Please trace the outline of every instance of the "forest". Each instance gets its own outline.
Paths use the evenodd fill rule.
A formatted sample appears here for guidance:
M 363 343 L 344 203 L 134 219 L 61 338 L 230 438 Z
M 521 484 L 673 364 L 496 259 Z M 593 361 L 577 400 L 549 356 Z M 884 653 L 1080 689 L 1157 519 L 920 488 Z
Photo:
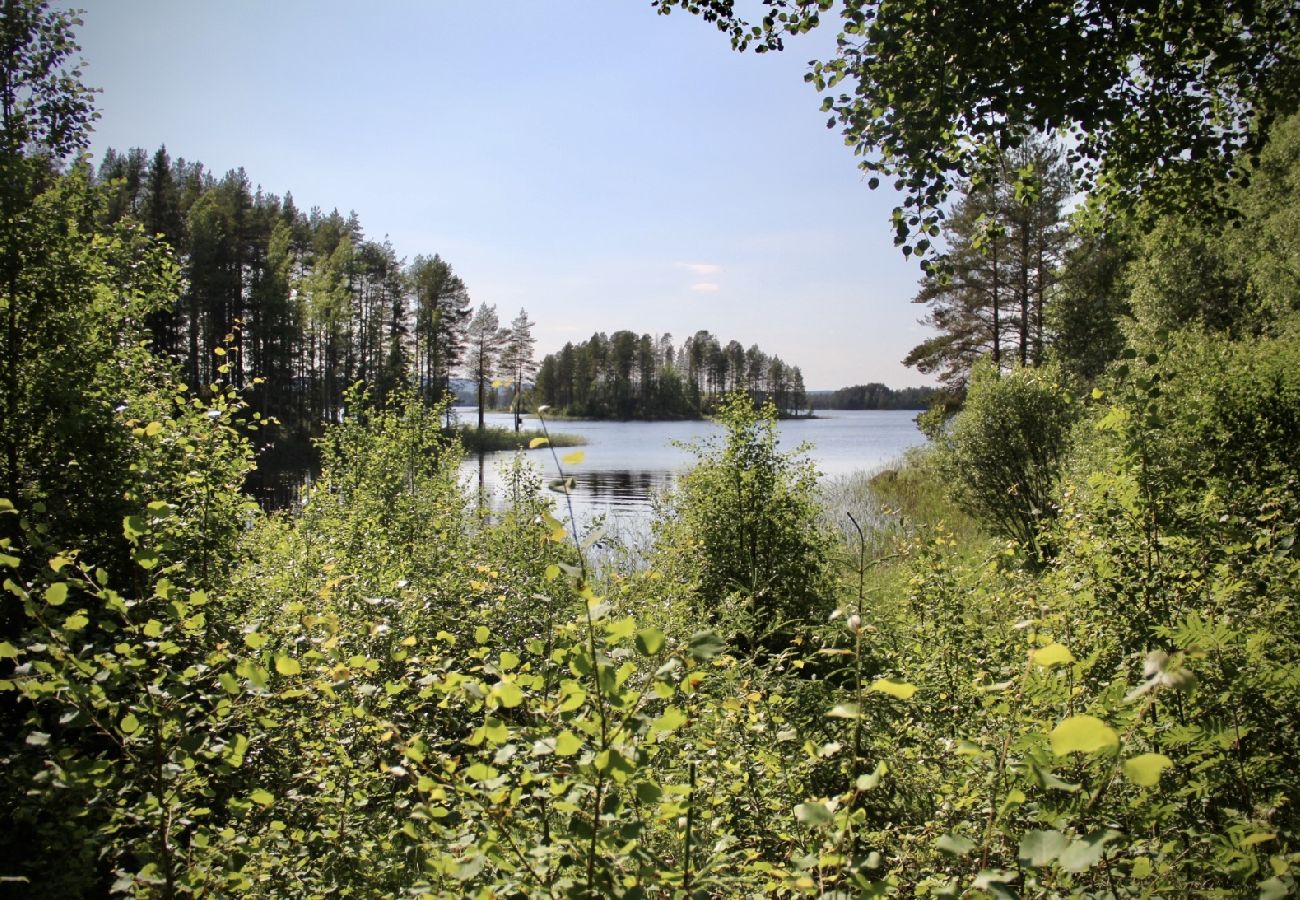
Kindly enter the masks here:
M 828 392 L 824 391 L 809 392 L 809 405 L 815 409 L 860 410 L 904 409 L 925 410 L 935 399 L 936 389 L 928 386 L 897 389 L 892 389 L 878 381 L 863 385 L 855 385 Z
M 675 351 L 671 335 L 649 336 L 621 330 L 609 335 L 598 333 L 576 345 L 567 342 L 560 352 L 544 357 L 538 369 L 534 393 L 537 401 L 558 413 L 590 418 L 653 419 L 699 418 L 714 412 L 729 395 L 743 391 L 757 404 L 771 403 L 780 415 L 804 414 L 809 407 L 801 370 L 763 352 L 756 344 L 747 349 L 735 339 L 724 345 L 706 330 L 685 338 Z
M 764 0 L 750 21 L 728 0 L 655 0 L 659 13 L 696 16 L 742 51 L 780 52 L 812 29 L 836 30 L 833 56 L 812 64 L 808 78 L 862 163 L 868 186 L 896 183 L 895 241 L 921 268 L 917 298 L 940 336 L 908 357 L 944 386 L 920 422 L 931 442 L 888 471 L 827 483 L 802 453 L 777 447 L 775 397 L 757 405 L 734 375 L 697 382 L 724 427 L 658 508 L 651 543 L 640 562 L 592 562 L 597 535 L 576 533 L 542 484 L 581 467 L 580 453 L 512 467 L 507 508 L 488 516 L 465 498 L 435 389 L 451 359 L 441 321 L 471 315 L 449 267 L 435 256 L 403 270 L 347 220 L 252 195 L 239 174 L 215 181 L 162 153 L 109 158 L 97 173 L 84 154 L 95 107 L 78 62 L 77 16 L 35 0 L 4 0 L 0 97 L 0 805 L 0 884 L 18 897 L 500 897 L 1292 897 L 1300 864 L 1300 456 L 1300 34 L 1289 2 L 928 4 Z M 284 428 L 315 436 L 322 467 L 298 509 L 267 515 L 241 490 L 268 435 Z M 282 336 L 247 322 L 250 296 L 312 298 Z M 396 366 L 397 295 L 424 291 L 411 368 Z M 188 205 L 185 227 L 168 230 L 150 187 L 170 183 Z
M 299 210 L 288 192 L 283 198 L 254 188 L 243 168 L 217 177 L 200 163 L 171 158 L 164 146 L 151 154 L 139 148 L 107 151 L 92 181 L 103 197 L 95 215 L 98 229 L 129 222 L 169 249 L 182 277 L 171 297 L 148 312 L 147 332 L 154 353 L 170 360 L 187 383 L 199 387 L 223 375 L 253 409 L 275 424 L 278 439 L 301 443 L 319 435 L 323 424 L 340 420 L 347 388 L 361 381 L 381 406 L 394 391 L 412 388 L 429 406 L 443 399 L 454 376 L 462 373 L 483 385 L 504 374 L 511 383 L 531 373 L 532 325 L 525 312 L 503 329 L 493 307 L 473 309 L 467 287 L 440 255 L 419 255 L 409 263 L 398 259 L 390 243 L 366 240 L 358 215 Z

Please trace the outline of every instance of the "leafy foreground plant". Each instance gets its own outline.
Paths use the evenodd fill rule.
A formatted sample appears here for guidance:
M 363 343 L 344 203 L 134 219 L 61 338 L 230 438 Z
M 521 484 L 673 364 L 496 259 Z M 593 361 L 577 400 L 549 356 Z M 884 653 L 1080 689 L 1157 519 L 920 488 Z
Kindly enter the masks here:
M 1237 549 L 1204 587 L 1221 618 L 1183 607 L 1135 632 L 1108 592 L 1130 584 L 1110 559 L 1141 536 L 1104 525 L 1105 483 L 1062 504 L 1056 557 L 1044 571 L 1024 571 L 1011 544 L 975 558 L 940 525 L 917 533 L 902 547 L 903 591 L 896 595 L 830 588 L 818 600 L 847 610 L 826 626 L 805 617 L 781 646 L 740 652 L 689 613 L 710 596 L 668 555 L 644 572 L 598 581 L 541 498 L 539 479 L 517 473 L 513 511 L 492 525 L 474 515 L 456 483 L 457 449 L 437 434 L 438 413 L 415 405 L 367 411 L 337 429 L 323 447 L 324 470 L 298 518 L 265 520 L 207 546 L 200 510 L 235 511 L 191 486 L 150 502 L 126 524 L 137 567 L 127 589 L 74 552 L 48 552 L 29 513 L 23 544 L 2 547 L 9 603 L 22 609 L 23 637 L 0 644 L 5 690 L 24 723 L 6 757 L 6 802 L 48 854 L 19 872 L 31 896 L 95 895 L 113 888 L 145 897 L 247 893 L 256 896 L 1083 896 L 1282 895 L 1293 886 L 1291 738 L 1269 732 L 1253 703 L 1289 727 L 1297 689 L 1286 585 L 1294 584 L 1295 560 L 1281 550 L 1292 526 L 1264 517 L 1249 528 L 1271 528 L 1267 554 Z M 139 441 L 159 441 L 174 426 L 137 424 Z M 1274 605 L 1247 603 L 1257 583 L 1275 586 Z M 233 563 L 199 572 L 204 555 Z M 198 411 L 192 427 L 223 421 Z

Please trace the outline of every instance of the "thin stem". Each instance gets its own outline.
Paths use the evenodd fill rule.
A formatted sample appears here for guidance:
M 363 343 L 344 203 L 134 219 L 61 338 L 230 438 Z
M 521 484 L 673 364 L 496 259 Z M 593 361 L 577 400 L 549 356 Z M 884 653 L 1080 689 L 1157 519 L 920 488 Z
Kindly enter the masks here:
M 693 759 L 689 766 L 689 789 L 684 847 L 683 891 L 688 897 L 690 893 L 692 873 L 691 869 L 692 857 L 692 846 L 695 805 L 696 771 L 696 763 Z

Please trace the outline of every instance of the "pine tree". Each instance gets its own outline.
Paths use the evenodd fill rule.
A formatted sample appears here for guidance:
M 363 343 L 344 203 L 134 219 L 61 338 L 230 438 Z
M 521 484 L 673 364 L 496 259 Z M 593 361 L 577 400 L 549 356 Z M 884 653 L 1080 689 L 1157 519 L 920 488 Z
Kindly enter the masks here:
M 436 254 L 432 257 L 417 256 L 410 268 L 409 279 L 413 295 L 415 342 L 415 373 L 417 388 L 427 404 L 433 404 L 443 399 L 449 391 L 451 372 L 460 364 L 466 345 L 466 331 L 471 312 L 469 294 L 462 280 L 454 274 L 450 265 Z
M 939 333 L 912 349 L 903 362 L 927 374 L 937 374 L 940 381 L 960 395 L 976 360 L 987 355 L 999 370 L 1015 362 L 1032 366 L 1042 362 L 1047 341 L 1043 309 L 1056 280 L 1068 235 L 1062 209 L 1071 191 L 1059 148 L 1045 143 L 1029 142 L 1000 158 L 997 178 L 964 196 L 948 219 L 948 250 L 926 276 L 913 302 L 930 307 L 923 321 Z
M 511 323 L 503 348 L 501 362 L 503 371 L 511 376 L 513 384 L 513 398 L 515 430 L 519 432 L 522 422 L 520 406 L 523 382 L 538 370 L 534 357 L 536 342 L 531 333 L 535 323 L 529 320 L 525 309 L 521 308 L 519 314 Z
M 467 354 L 465 365 L 467 374 L 476 384 L 478 407 L 478 430 L 483 431 L 487 387 L 497 369 L 501 349 L 504 341 L 495 306 L 484 303 L 480 305 L 467 329 Z

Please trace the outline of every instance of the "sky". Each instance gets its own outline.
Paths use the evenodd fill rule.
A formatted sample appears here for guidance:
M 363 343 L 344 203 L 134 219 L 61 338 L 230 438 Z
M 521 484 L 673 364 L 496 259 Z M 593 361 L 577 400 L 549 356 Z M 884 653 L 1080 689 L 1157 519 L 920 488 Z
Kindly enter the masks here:
M 888 216 L 898 198 L 886 188 L 870 191 L 839 131 L 827 128 L 818 93 L 802 80 L 808 61 L 833 46 L 833 31 L 792 40 L 783 54 L 737 54 L 713 27 L 685 13 L 657 16 L 647 0 L 379 0 L 363 4 L 326 0 L 83 0 L 84 81 L 101 90 L 91 152 L 165 145 L 172 156 L 201 162 L 218 176 L 240 166 L 265 192 L 292 194 L 299 209 L 356 211 L 369 240 L 389 240 L 400 258 L 439 253 L 465 282 L 474 303 L 494 303 L 503 322 L 527 309 L 541 355 L 600 332 L 670 333 L 677 343 L 701 328 L 800 365 L 810 390 L 879 381 L 894 387 L 931 383 L 899 361 L 931 332 L 916 322 L 923 309 L 911 303 L 921 272 L 893 246 Z

